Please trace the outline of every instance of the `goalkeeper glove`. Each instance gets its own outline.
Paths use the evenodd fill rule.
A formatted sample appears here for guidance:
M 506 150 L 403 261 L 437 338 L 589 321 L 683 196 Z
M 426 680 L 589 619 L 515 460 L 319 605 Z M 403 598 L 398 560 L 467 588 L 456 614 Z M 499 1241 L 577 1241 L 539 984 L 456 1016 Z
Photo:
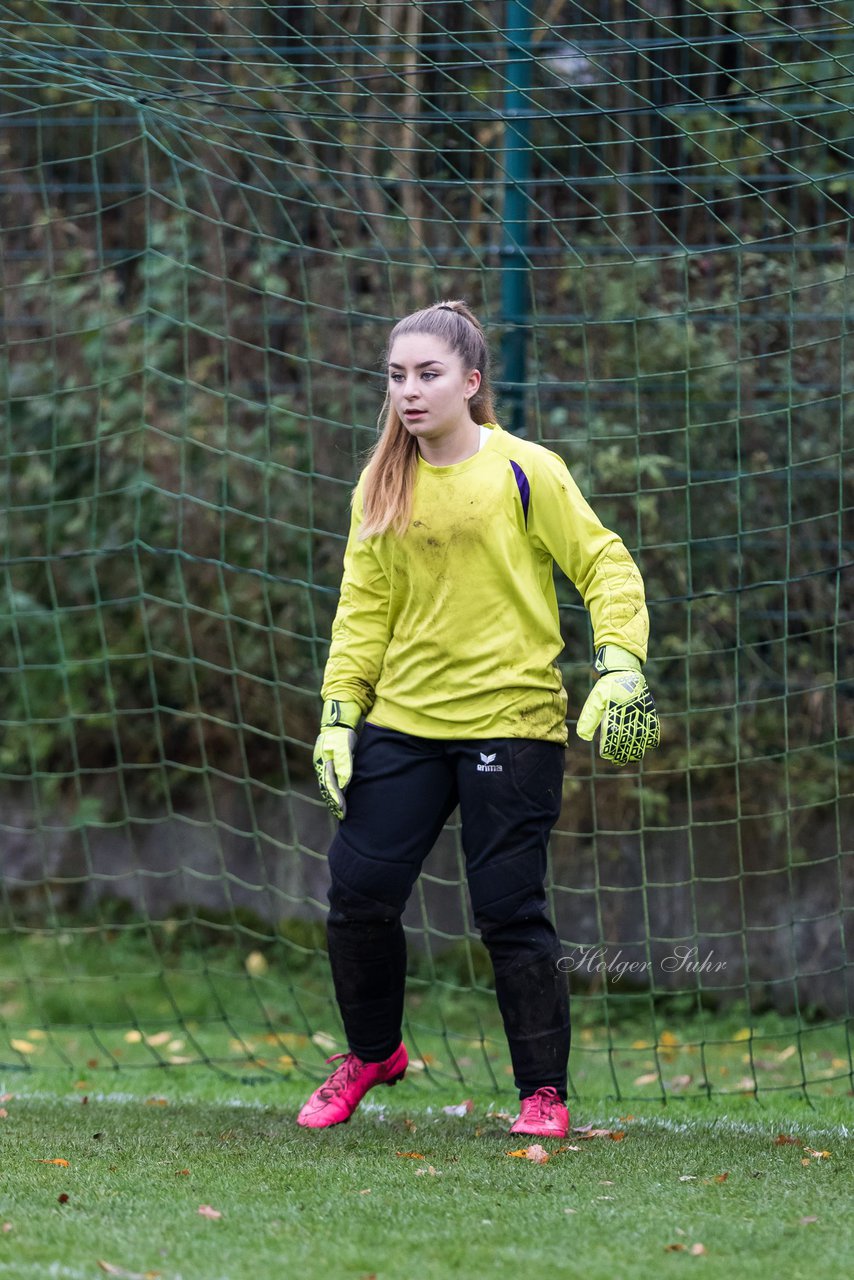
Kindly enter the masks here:
M 597 650 L 594 666 L 602 674 L 585 702 L 578 720 L 577 733 L 582 739 L 591 740 L 597 727 L 601 724 L 600 756 L 619 765 L 640 761 L 646 751 L 657 747 L 660 742 L 660 722 L 653 698 L 641 669 L 640 659 L 616 645 L 606 645 Z
M 322 797 L 332 814 L 340 820 L 344 818 L 346 811 L 344 792 L 352 777 L 353 755 L 357 740 L 361 709 L 357 703 L 329 700 L 324 703 L 321 719 L 321 729 L 314 748 L 313 761 Z

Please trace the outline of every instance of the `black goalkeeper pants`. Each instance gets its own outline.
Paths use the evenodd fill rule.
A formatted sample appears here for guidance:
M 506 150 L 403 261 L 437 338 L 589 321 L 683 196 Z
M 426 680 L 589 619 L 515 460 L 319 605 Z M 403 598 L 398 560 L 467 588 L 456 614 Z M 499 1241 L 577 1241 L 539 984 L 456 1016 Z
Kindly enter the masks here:
M 474 919 L 493 964 L 497 999 L 510 1049 L 515 1081 L 522 1098 L 549 1084 L 566 1098 L 570 1027 L 567 976 L 558 969 L 559 942 L 546 905 L 547 842 L 561 808 L 564 749 L 560 744 L 528 739 L 445 741 L 419 738 L 366 723 L 357 744 L 353 777 L 346 793 L 347 811 L 328 853 L 331 878 L 327 930 L 333 982 L 350 1050 L 366 1061 L 383 1061 L 401 1041 L 406 969 L 406 946 L 401 916 L 424 861 L 449 817 L 459 803 L 467 879 Z

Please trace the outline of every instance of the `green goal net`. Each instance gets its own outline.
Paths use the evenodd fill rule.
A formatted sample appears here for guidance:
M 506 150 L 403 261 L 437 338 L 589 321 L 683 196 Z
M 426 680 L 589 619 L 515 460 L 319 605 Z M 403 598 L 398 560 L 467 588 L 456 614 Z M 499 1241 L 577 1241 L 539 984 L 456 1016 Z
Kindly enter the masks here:
M 854 198 L 854 28 L 850 5 L 763 0 L 311 2 L 85 3 L 0 2 L 0 286 L 3 302 L 3 483 L 0 603 L 0 1074 L 195 1063 L 258 1082 L 316 1073 L 342 1039 L 323 950 L 330 819 L 315 790 L 310 760 L 352 486 L 374 437 L 384 388 L 378 360 L 391 321 L 440 297 L 466 297 L 492 332 L 502 423 L 561 453 L 604 522 L 620 532 L 645 576 L 653 629 L 647 675 L 663 716 L 663 745 L 639 767 L 615 771 L 573 733 L 592 675 L 588 618 L 572 586 L 559 584 L 571 726 L 563 813 L 552 842 L 550 897 L 573 985 L 573 1092 L 659 1098 L 785 1089 L 846 1093 L 852 1086 L 854 751 L 852 449 L 845 416 L 854 388 L 851 215 Z M 429 858 L 405 916 L 410 968 L 406 1036 L 423 1077 L 505 1090 L 511 1085 L 485 954 L 471 920 L 454 822 Z

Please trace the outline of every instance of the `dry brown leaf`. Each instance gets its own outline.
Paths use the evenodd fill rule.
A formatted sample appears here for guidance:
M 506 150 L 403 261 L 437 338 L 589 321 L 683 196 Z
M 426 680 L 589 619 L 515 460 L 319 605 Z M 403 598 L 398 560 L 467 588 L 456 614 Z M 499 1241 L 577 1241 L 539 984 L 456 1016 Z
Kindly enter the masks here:
M 161 1097 L 153 1097 L 145 1099 L 145 1105 L 168 1106 L 168 1100 Z
M 588 1128 L 584 1130 L 573 1130 L 578 1133 L 581 1140 L 593 1139 L 599 1137 L 607 1137 L 617 1141 L 623 1140 L 625 1136 L 625 1131 L 613 1131 L 606 1129 L 598 1129 Z
M 415 1170 L 415 1175 L 421 1175 L 440 1176 L 439 1172 L 431 1165 L 429 1164 L 423 1167 L 420 1167 Z
M 677 1090 L 686 1088 L 693 1082 L 693 1076 L 689 1074 L 684 1074 L 673 1077 L 667 1084 L 671 1089 Z
M 422 1154 L 415 1152 L 400 1152 L 396 1152 L 398 1157 L 409 1158 L 421 1160 L 425 1158 Z
M 774 1145 L 781 1145 L 790 1144 L 803 1145 L 803 1141 L 801 1139 L 784 1134 L 779 1134 L 774 1141 Z
M 659 1078 L 658 1074 L 655 1072 L 648 1073 L 638 1077 L 633 1081 L 634 1085 L 641 1086 L 656 1083 Z
M 0 1106 L 0 1119 L 8 1118 L 8 1112 L 6 1108 Z
M 58 1202 L 63 1205 L 69 1201 L 69 1197 L 67 1193 L 61 1193 L 58 1197 Z
M 185 1168 L 180 1170 L 176 1171 L 176 1176 L 182 1176 L 190 1174 L 190 1170 Z
M 693 1256 L 698 1256 L 708 1254 L 705 1246 L 701 1243 L 698 1242 L 691 1245 L 689 1251 Z
M 531 1146 L 506 1153 L 509 1156 L 528 1159 L 540 1164 L 548 1162 L 550 1156 L 540 1144 L 532 1144 Z
M 468 1099 L 457 1105 L 444 1106 L 442 1109 L 445 1114 L 461 1117 L 470 1113 L 474 1107 L 472 1099 Z
M 831 1153 L 827 1150 L 819 1151 L 805 1146 L 804 1150 L 807 1154 L 816 1159 L 825 1159 L 831 1157 Z
M 672 1243 L 665 1246 L 665 1251 L 683 1251 L 687 1248 L 684 1244 L 677 1242 L 676 1243 Z
M 197 1213 L 206 1218 L 212 1220 L 218 1220 L 222 1218 L 222 1213 L 211 1206 L 206 1204 L 204 1204 L 199 1206 Z
M 39 1159 L 39 1163 L 45 1163 L 65 1167 L 69 1167 L 69 1160 L 62 1158 L 54 1158 L 50 1159 Z
M 154 1280 L 162 1274 L 158 1271 L 151 1271 L 141 1272 L 131 1271 L 127 1269 L 99 1259 L 97 1264 L 101 1270 L 114 1277 L 118 1280 Z

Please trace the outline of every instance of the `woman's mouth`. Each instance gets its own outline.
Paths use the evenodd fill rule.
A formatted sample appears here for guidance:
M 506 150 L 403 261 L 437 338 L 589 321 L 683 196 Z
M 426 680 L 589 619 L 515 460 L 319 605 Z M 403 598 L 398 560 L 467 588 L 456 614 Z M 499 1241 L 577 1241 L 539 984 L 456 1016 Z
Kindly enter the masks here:
M 425 410 L 408 409 L 403 412 L 407 420 L 417 420 L 425 416 L 426 412 Z

